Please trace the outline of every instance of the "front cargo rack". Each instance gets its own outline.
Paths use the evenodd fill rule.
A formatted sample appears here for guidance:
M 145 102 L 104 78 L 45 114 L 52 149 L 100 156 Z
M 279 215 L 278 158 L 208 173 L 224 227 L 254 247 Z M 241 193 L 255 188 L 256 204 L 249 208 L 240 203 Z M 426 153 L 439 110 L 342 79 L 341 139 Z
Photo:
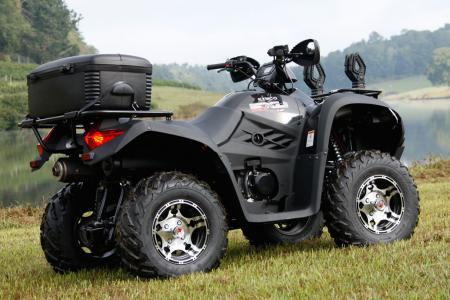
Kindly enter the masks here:
M 358 94 L 360 94 L 372 97 L 378 99 L 378 97 L 381 93 L 381 91 L 379 90 L 372 90 L 361 88 L 349 88 L 345 89 L 341 89 L 331 90 L 330 92 L 314 95 L 310 96 L 314 99 L 317 100 L 323 100 L 323 98 L 325 98 L 334 94 L 346 92 L 350 92 Z
M 55 126 L 59 123 L 68 122 L 80 121 L 88 119 L 103 118 L 119 118 L 123 117 L 136 118 L 153 118 L 164 117 L 169 121 L 174 113 L 167 111 L 140 111 L 118 110 L 93 110 L 91 111 L 75 111 L 52 117 L 44 118 L 37 118 L 27 117 L 17 125 L 21 128 L 50 128 Z

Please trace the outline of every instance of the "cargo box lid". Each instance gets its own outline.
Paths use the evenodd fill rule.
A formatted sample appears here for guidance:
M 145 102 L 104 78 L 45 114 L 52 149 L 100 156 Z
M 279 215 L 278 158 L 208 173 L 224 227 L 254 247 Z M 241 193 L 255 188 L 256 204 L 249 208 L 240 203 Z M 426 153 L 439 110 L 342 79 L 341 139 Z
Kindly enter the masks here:
M 149 73 L 152 73 L 152 64 L 147 60 L 143 58 L 129 55 L 117 54 L 95 54 L 93 55 L 83 55 L 64 58 L 46 63 L 39 66 L 28 74 L 28 80 L 31 77 L 41 77 L 41 75 L 57 72 L 72 72 L 88 70 L 106 70 L 129 71 L 137 71 Z

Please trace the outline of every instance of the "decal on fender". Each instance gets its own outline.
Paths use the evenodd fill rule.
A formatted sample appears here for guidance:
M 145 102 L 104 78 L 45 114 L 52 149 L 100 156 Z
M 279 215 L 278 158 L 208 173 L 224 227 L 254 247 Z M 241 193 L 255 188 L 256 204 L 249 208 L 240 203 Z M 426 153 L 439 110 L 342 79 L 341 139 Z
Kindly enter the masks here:
M 284 102 L 285 103 L 281 103 L 277 100 L 275 101 L 268 102 L 264 102 L 250 103 L 249 106 L 251 111 L 256 112 L 262 112 L 279 111 L 283 111 L 288 108 L 288 104 Z

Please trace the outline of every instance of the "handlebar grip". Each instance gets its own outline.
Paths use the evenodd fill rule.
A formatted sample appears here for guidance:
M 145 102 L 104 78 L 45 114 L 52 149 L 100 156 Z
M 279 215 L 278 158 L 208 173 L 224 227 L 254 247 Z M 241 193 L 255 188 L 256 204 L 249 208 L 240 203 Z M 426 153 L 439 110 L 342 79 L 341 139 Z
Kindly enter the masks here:
M 226 63 L 220 63 L 218 64 L 211 64 L 206 66 L 207 70 L 221 69 L 226 67 Z

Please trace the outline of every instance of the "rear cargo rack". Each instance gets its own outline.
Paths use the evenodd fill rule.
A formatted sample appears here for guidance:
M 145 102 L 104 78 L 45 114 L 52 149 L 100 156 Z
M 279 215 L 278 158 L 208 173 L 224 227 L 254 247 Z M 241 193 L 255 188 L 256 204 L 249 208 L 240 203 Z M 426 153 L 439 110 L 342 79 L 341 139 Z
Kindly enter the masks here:
M 59 123 L 69 121 L 80 121 L 89 119 L 102 118 L 118 118 L 122 117 L 137 118 L 153 118 L 164 117 L 169 121 L 174 113 L 167 111 L 139 111 L 117 110 L 93 110 L 91 111 L 75 111 L 52 117 L 44 118 L 35 118 L 27 117 L 17 125 L 21 128 L 31 128 L 35 127 L 40 128 L 50 128 L 55 126 Z

